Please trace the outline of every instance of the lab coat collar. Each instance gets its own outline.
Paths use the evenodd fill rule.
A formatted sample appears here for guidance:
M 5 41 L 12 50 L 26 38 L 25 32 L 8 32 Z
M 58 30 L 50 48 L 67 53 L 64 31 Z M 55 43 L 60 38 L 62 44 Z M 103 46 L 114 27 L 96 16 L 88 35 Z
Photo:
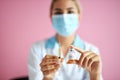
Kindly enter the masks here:
M 48 49 L 53 49 L 57 47 L 58 49 L 60 46 L 56 38 L 56 35 L 54 35 L 54 36 L 50 38 L 46 41 L 45 48 Z M 83 40 L 79 37 L 80 36 L 76 34 L 73 44 L 73 45 L 82 49 L 84 49 L 84 44 Z

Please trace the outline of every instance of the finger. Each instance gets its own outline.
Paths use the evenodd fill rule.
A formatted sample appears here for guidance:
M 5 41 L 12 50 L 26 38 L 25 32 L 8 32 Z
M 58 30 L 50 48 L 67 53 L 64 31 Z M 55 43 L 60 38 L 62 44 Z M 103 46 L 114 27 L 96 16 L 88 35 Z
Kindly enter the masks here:
M 89 59 L 93 57 L 94 56 L 96 55 L 92 53 L 94 52 L 90 52 L 90 54 L 86 56 L 83 62 L 83 67 L 86 68 L 88 67 L 88 63 Z
M 84 54 L 85 51 L 82 49 L 72 45 L 70 47 L 74 48 L 74 49 L 83 54 Z
M 42 66 L 41 69 L 42 71 L 51 70 L 49 69 L 54 69 L 56 67 L 53 65 L 44 65 L 46 66 Z
M 60 65 L 51 64 L 53 65 L 46 65 L 41 67 L 41 70 L 44 71 L 55 69 Z
M 58 64 L 59 62 L 59 60 L 57 59 L 47 59 L 47 58 L 43 60 L 41 64 L 41 66 L 47 65 L 50 64 Z
M 58 70 L 54 69 L 50 69 L 52 70 L 43 71 L 43 74 L 46 75 L 54 73 Z
M 47 58 L 58 59 L 58 57 L 53 55 L 46 55 L 45 58 Z
M 40 66 L 43 66 L 49 64 L 61 64 L 63 62 L 64 58 L 60 58 L 59 60 L 59 58 L 55 59 L 46 58 L 44 59 L 43 60 L 40 64 Z
M 56 69 L 51 69 L 53 70 L 49 70 L 49 73 L 54 73 L 58 70 Z
M 93 57 L 89 59 L 88 63 L 88 67 L 91 67 L 92 63 L 97 62 L 95 61 L 99 61 L 99 57 L 100 56 L 97 55 L 93 56 Z
M 49 69 L 49 70 L 42 71 L 44 75 L 47 75 L 55 72 L 59 69 L 60 65 L 54 65 L 57 66 L 53 69 Z
M 80 66 L 78 67 L 82 66 L 83 68 L 83 62 L 86 56 L 90 55 L 92 53 L 88 51 L 87 51 L 83 54 L 81 54 L 78 65 Z
M 67 64 L 78 64 L 79 61 L 77 60 L 70 60 L 72 59 L 68 60 Z

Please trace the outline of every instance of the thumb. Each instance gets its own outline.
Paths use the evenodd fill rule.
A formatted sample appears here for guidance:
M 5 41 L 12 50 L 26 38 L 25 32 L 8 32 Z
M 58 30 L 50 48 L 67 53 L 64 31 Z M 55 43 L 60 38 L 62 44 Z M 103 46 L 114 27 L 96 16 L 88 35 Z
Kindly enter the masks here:
M 82 49 L 78 47 L 71 45 L 70 47 L 83 54 L 84 54 L 85 51 Z

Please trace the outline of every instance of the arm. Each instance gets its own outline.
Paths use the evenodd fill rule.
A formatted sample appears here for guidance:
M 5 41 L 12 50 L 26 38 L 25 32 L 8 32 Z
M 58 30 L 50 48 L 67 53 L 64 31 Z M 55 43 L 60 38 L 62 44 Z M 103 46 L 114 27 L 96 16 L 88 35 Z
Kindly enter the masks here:
M 40 65 L 39 67 L 41 57 L 37 54 L 39 53 L 40 55 L 40 52 L 36 50 L 38 49 L 34 46 L 36 45 L 33 45 L 30 50 L 30 54 L 28 60 L 28 70 L 29 80 L 42 80 L 43 79 L 43 75 L 40 69 Z

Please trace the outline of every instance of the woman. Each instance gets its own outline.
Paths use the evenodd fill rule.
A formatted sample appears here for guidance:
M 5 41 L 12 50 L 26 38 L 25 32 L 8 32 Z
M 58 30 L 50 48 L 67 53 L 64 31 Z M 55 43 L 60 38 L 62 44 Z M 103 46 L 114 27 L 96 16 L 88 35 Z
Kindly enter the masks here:
M 52 21 L 53 27 L 56 31 L 57 32 L 56 35 L 49 39 L 47 39 L 43 41 L 38 42 L 34 44 L 33 44 L 29 58 L 28 66 L 29 70 L 29 79 L 32 80 L 102 80 L 101 75 L 101 60 L 99 54 L 98 48 L 97 48 L 91 44 L 84 41 L 76 34 L 76 30 L 78 29 L 79 23 L 81 16 L 81 10 L 80 8 L 77 0 L 52 0 L 50 12 L 50 17 Z M 70 61 L 69 60 L 71 54 L 69 53 L 71 48 L 71 51 L 73 48 L 74 52 L 72 53 L 74 57 L 74 60 Z M 51 50 L 53 51 L 48 51 Z

